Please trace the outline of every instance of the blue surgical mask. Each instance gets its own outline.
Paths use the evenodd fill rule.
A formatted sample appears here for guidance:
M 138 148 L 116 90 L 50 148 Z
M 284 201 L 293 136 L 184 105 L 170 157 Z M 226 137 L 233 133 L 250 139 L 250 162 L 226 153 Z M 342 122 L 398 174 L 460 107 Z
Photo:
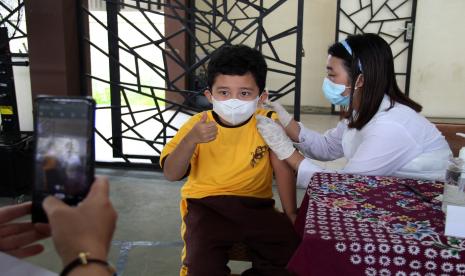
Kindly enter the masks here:
M 338 84 L 333 82 L 327 78 L 324 78 L 322 89 L 324 93 L 324 95 L 332 104 L 337 105 L 348 106 L 350 102 L 350 97 L 348 96 L 344 96 L 341 94 L 345 91 L 346 87 L 346 86 L 342 84 Z

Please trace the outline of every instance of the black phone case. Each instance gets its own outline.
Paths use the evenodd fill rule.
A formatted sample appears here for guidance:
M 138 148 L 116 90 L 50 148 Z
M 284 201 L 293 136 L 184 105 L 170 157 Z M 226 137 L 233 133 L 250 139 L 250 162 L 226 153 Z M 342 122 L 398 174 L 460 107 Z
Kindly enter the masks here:
M 36 184 L 36 165 L 38 129 L 38 107 L 40 103 L 46 101 L 50 102 L 71 101 L 85 101 L 90 108 L 88 111 L 89 115 L 87 119 L 90 123 L 88 125 L 88 131 L 89 135 L 87 138 L 87 143 L 90 143 L 90 152 L 87 157 L 86 176 L 88 183 L 86 183 L 86 191 L 81 200 L 86 196 L 94 179 L 95 164 L 95 143 L 94 139 L 95 117 L 95 101 L 90 97 L 71 97 L 49 96 L 38 96 L 34 102 L 34 178 L 34 182 L 33 186 L 31 219 L 33 223 L 40 222 L 48 223 L 48 219 L 43 209 L 42 204 L 45 197 L 37 192 Z M 77 205 L 80 200 L 67 200 L 66 197 L 63 201 L 69 205 Z

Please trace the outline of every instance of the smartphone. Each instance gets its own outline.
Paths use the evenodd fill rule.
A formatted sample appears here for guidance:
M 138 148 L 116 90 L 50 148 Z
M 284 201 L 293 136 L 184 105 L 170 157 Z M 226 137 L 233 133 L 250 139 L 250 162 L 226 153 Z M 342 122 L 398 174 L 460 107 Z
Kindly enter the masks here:
M 34 160 L 34 179 L 32 201 L 32 222 L 48 222 L 47 217 L 42 207 L 42 203 L 45 197 L 51 195 L 62 200 L 69 205 L 76 205 L 85 198 L 94 179 L 94 163 L 95 159 L 94 146 L 95 106 L 95 101 L 90 97 L 70 97 L 38 96 L 34 102 L 34 133 L 35 137 Z

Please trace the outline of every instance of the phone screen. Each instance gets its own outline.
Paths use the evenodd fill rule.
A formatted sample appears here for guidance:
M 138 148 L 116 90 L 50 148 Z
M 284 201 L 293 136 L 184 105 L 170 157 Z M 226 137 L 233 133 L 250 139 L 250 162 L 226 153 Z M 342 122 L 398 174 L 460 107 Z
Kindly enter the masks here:
M 93 146 L 94 106 L 93 101 L 86 98 L 55 98 L 51 97 L 36 100 L 36 126 L 35 171 L 35 179 L 33 200 L 38 208 L 45 196 L 52 195 L 71 205 L 77 204 L 85 197 L 93 180 L 94 150 Z

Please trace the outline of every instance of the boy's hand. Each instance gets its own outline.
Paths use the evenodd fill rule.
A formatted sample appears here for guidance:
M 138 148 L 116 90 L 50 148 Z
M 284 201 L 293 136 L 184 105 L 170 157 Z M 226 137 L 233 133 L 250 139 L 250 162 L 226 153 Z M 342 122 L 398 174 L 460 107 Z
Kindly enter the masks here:
M 207 122 L 207 113 L 203 111 L 201 119 L 190 131 L 186 137 L 188 141 L 194 144 L 205 143 L 209 142 L 215 139 L 218 131 L 217 126 L 215 122 Z
M 297 219 L 297 214 L 293 213 L 291 214 L 287 214 L 288 217 L 293 225 L 295 225 L 296 217 Z

